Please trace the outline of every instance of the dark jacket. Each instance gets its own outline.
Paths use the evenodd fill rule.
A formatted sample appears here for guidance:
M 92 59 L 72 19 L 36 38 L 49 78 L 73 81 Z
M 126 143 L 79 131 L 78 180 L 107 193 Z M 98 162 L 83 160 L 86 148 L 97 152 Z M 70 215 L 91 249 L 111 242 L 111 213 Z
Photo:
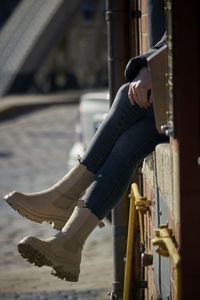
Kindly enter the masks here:
M 158 49 L 162 47 L 165 43 L 166 45 L 166 34 L 164 34 L 161 40 L 152 48 L 150 48 L 148 52 L 140 56 L 137 56 L 131 59 L 128 63 L 125 69 L 125 77 L 128 82 L 131 82 L 137 75 L 142 67 L 146 67 L 147 65 L 147 59 L 145 59 Z

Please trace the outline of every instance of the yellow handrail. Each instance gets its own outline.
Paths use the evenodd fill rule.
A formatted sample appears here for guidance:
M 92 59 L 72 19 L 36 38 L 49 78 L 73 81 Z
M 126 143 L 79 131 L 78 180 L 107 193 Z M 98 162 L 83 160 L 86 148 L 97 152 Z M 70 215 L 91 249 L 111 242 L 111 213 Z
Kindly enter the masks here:
M 134 241 L 135 221 L 135 202 L 134 204 L 135 198 L 133 184 L 131 186 L 131 192 L 129 196 L 130 200 L 129 218 L 128 231 L 127 245 L 126 256 L 125 272 L 124 283 L 124 287 L 123 300 L 129 300 L 130 287 L 131 273 L 132 260 Z
M 140 234 L 141 236 L 141 243 L 144 245 L 143 214 L 147 211 L 149 206 L 151 202 L 147 200 L 147 198 L 146 197 L 142 197 L 139 192 L 138 185 L 134 182 L 131 186 L 131 192 L 129 196 L 130 200 L 129 220 L 128 229 L 127 247 L 126 256 L 125 272 L 124 283 L 124 289 L 123 300 L 127 300 L 129 299 L 130 287 L 131 274 L 132 260 L 134 244 L 134 240 L 135 220 L 135 213 L 137 208 L 139 215 Z
M 143 222 L 144 214 L 149 210 L 149 206 L 152 201 L 148 201 L 146 197 L 142 197 L 139 192 L 137 184 L 133 183 L 131 186 L 131 192 L 129 196 L 130 200 L 129 220 L 128 229 L 127 247 L 126 254 L 125 274 L 124 281 L 124 287 L 123 300 L 129 300 L 131 275 L 132 261 L 133 252 L 134 244 L 135 219 L 136 208 L 138 210 L 141 240 L 142 245 L 145 246 L 144 235 L 144 227 Z M 153 246 L 160 246 L 156 250 L 157 253 L 163 256 L 169 256 L 171 257 L 175 273 L 175 277 L 177 293 L 177 300 L 181 300 L 181 259 L 172 239 L 173 235 L 172 229 L 171 229 L 166 225 L 160 225 L 159 229 L 155 229 L 155 237 L 152 241 Z

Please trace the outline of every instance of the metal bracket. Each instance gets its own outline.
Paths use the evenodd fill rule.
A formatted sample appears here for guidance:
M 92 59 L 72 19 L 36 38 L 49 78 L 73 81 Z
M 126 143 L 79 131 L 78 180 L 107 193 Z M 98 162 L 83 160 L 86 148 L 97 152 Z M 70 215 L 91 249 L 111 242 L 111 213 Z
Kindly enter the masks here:
M 170 261 L 167 257 L 161 256 L 155 251 L 154 250 L 153 257 L 153 258 L 154 280 L 155 286 L 159 295 L 163 300 L 167 300 L 171 299 L 170 275 Z M 155 215 L 154 216 L 154 224 L 155 228 L 159 228 L 160 224 L 167 224 L 168 222 L 168 208 L 167 203 L 166 203 L 158 189 L 155 189 L 155 202 L 154 211 Z
M 144 213 L 145 215 L 148 210 L 149 212 L 149 206 L 151 205 L 151 201 L 147 200 L 147 198 L 146 196 L 142 196 L 140 195 L 138 187 L 136 183 L 133 183 L 132 186 L 132 194 L 128 197 L 131 197 L 129 198 L 135 200 L 135 204 L 136 210 L 137 210 L 139 215 L 139 219 L 140 233 L 141 243 L 144 249 L 145 249 L 144 232 Z
M 174 244 L 173 238 L 174 238 L 172 229 L 167 227 L 169 226 L 165 224 L 160 224 L 159 228 L 155 229 L 155 238 L 152 239 L 152 245 L 155 246 L 159 246 L 156 250 L 156 252 L 160 255 L 171 258 L 173 266 L 175 272 L 176 288 L 177 296 L 177 300 L 180 300 L 180 279 L 181 263 L 181 259 L 177 250 Z

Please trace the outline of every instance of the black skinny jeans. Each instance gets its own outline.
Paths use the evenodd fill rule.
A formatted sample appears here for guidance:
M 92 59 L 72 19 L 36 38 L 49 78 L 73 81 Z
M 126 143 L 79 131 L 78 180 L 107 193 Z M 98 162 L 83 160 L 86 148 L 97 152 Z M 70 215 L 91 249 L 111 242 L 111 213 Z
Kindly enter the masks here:
M 152 152 L 157 144 L 164 142 L 168 142 L 168 137 L 163 134 L 159 134 L 156 128 L 152 105 L 149 109 L 140 108 L 136 103 L 133 107 L 129 102 L 128 95 L 129 84 L 124 84 L 119 90 L 116 96 L 113 104 L 107 116 L 96 133 L 88 149 L 84 155 L 81 162 L 92 172 L 96 175 L 89 188 L 88 188 L 84 197 L 85 203 L 85 207 L 89 208 L 101 221 L 117 203 L 121 198 L 127 189 L 131 181 L 133 173 L 136 169 L 139 162 Z

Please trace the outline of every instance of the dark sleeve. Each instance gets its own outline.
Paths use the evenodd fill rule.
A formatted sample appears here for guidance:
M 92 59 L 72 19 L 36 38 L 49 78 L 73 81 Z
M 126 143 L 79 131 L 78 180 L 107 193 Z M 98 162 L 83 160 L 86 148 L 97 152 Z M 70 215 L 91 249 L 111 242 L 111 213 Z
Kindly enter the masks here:
M 128 82 L 131 82 L 137 75 L 142 67 L 146 67 L 147 65 L 147 59 L 145 59 L 149 56 L 164 45 L 165 43 L 166 45 L 166 33 L 165 33 L 160 41 L 152 48 L 150 48 L 148 52 L 140 56 L 137 56 L 131 59 L 128 63 L 125 69 L 125 77 Z

